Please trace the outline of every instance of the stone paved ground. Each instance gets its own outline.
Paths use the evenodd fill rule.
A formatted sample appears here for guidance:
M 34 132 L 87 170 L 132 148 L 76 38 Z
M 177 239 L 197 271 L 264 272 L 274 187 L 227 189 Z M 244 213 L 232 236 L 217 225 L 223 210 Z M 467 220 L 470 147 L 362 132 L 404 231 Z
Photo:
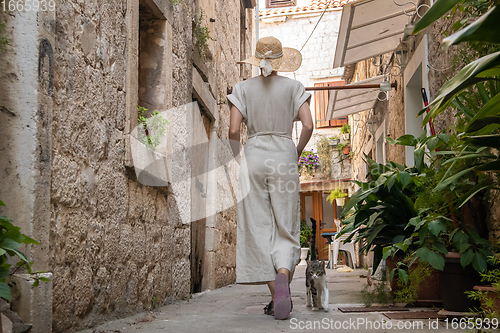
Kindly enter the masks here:
M 358 269 L 350 273 L 340 273 L 335 270 L 326 270 L 330 295 L 330 309 L 328 313 L 320 311 L 314 312 L 305 306 L 305 266 L 298 266 L 291 286 L 294 308 L 289 320 L 281 321 L 274 320 L 274 317 L 263 315 L 263 307 L 271 300 L 266 286 L 253 286 L 233 285 L 195 295 L 192 299 L 175 303 L 161 307 L 152 312 L 144 313 L 107 323 L 79 333 L 149 333 L 172 332 L 200 333 L 239 332 L 245 333 L 264 332 L 375 332 L 447 332 L 445 324 L 441 322 L 436 329 L 429 328 L 428 320 L 423 321 L 424 327 L 410 326 L 415 324 L 410 321 L 400 322 L 400 325 L 406 325 L 406 329 L 397 327 L 398 321 L 389 321 L 380 313 L 371 313 L 351 314 L 338 312 L 338 306 L 362 306 L 362 297 L 361 292 L 366 279 L 359 276 L 368 274 L 366 270 Z M 375 329 L 378 325 L 385 325 L 384 329 Z

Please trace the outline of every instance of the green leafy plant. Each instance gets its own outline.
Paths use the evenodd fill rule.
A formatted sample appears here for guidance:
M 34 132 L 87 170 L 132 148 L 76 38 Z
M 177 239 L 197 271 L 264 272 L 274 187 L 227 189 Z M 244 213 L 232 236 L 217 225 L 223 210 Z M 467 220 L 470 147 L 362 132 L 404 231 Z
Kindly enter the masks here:
M 362 288 L 361 293 L 363 297 L 363 302 L 366 308 L 375 303 L 380 304 L 389 304 L 393 303 L 393 299 L 387 282 L 384 280 L 382 281 L 374 281 L 372 285 L 365 284 Z M 385 272 L 383 275 L 385 276 Z
M 341 217 L 344 226 L 339 234 L 354 232 L 347 238 L 346 242 L 350 241 L 357 234 L 356 241 L 360 243 L 360 250 L 366 253 L 370 251 L 374 252 L 373 272 L 377 269 L 383 255 L 383 249 L 402 242 L 401 251 L 405 251 L 413 244 L 411 237 L 414 231 L 414 226 L 408 226 L 408 221 L 419 214 L 414 206 L 414 201 L 422 185 L 422 175 L 419 175 L 414 167 L 410 168 L 390 161 L 387 165 L 377 163 L 373 160 L 366 157 L 369 180 L 365 182 L 353 181 L 361 188 L 350 197 L 350 199 L 344 207 Z
M 300 244 L 302 248 L 306 248 L 309 247 L 309 239 L 312 233 L 312 230 L 308 225 L 306 221 L 307 220 L 301 220 L 300 225 Z
M 349 134 L 351 131 L 350 125 L 349 124 L 346 124 L 342 125 L 342 126 L 340 130 L 340 134 Z
M 344 198 L 348 196 L 348 194 L 339 188 L 334 188 L 336 189 L 331 190 L 329 194 L 326 199 L 331 204 L 333 204 L 333 201 L 338 198 Z
M 172 6 L 176 6 L 178 4 L 182 3 L 182 0 L 169 0 L 169 1 Z
M 398 262 L 398 267 L 391 271 L 390 280 L 392 280 L 394 276 L 394 272 L 398 272 L 396 284 L 397 288 L 394 292 L 394 301 L 400 303 L 414 303 L 418 298 L 418 293 L 420 286 L 432 275 L 432 268 L 427 262 L 419 262 L 415 268 L 408 265 L 412 257 L 408 256 L 405 260 Z
M 160 304 L 160 299 L 158 297 L 154 296 L 153 296 L 151 300 L 151 306 L 153 309 L 159 306 Z
M 483 187 L 482 182 L 470 177 L 460 180 L 460 175 L 471 170 L 468 166 L 470 159 L 460 158 L 454 147 L 459 140 L 456 135 L 450 135 L 440 134 L 428 137 L 424 133 L 419 139 L 409 135 L 403 136 L 396 140 L 388 140 L 394 144 L 399 144 L 414 147 L 415 170 L 421 175 L 421 190 L 415 200 L 415 207 L 418 211 L 418 215 L 411 218 L 408 222 L 408 227 L 412 228 L 414 232 L 410 237 L 395 243 L 384 251 L 384 259 L 401 250 L 406 251 L 411 243 L 411 248 L 415 251 L 413 260 L 418 259 L 423 262 L 427 262 L 434 268 L 440 270 L 444 268 L 445 260 L 444 256 L 450 251 L 462 253 L 460 261 L 463 267 L 471 264 L 473 268 L 480 272 L 486 269 L 486 259 L 491 253 L 491 245 L 488 240 L 479 235 L 480 232 L 487 237 L 486 223 L 480 219 L 484 209 L 481 198 L 476 198 Z M 447 178 L 449 174 L 454 175 L 452 180 L 443 185 L 443 179 Z M 426 158 L 429 164 L 425 162 Z
M 10 41 L 8 37 L 7 36 L 7 28 L 5 24 L 4 23 L 0 23 L 0 51 L 4 51 L 6 48 L 10 43 Z
M 207 27 L 203 25 L 204 16 L 204 12 L 201 8 L 199 17 L 196 21 L 193 30 L 193 37 L 196 42 L 196 44 L 199 48 L 200 56 L 204 56 L 204 54 L 208 52 L 208 43 L 207 45 L 208 40 L 217 41 L 210 35 L 210 31 Z
M 301 155 L 298 162 L 299 174 L 302 175 L 306 173 L 311 176 L 314 177 L 314 173 L 320 166 L 319 158 L 316 153 L 315 153 L 311 150 L 304 150 Z
M 153 111 L 151 116 L 147 118 L 146 115 L 148 109 L 140 106 L 138 106 L 138 120 L 139 124 L 138 129 L 138 140 L 152 150 L 156 150 L 160 143 L 163 136 L 165 135 L 169 121 L 160 115 L 159 111 Z
M 50 281 L 47 278 L 38 276 L 37 274 L 42 272 L 33 273 L 31 267 L 33 263 L 29 261 L 23 253 L 18 249 L 24 244 L 39 244 L 37 241 L 20 232 L 20 228 L 13 225 L 11 220 L 4 216 L 0 216 L 0 297 L 9 301 L 11 300 L 11 295 L 10 288 L 6 280 L 11 275 L 21 268 L 25 268 L 29 274 L 33 274 L 34 284 L 33 282 L 33 287 L 38 286 L 40 281 Z M 12 266 L 9 262 L 9 257 L 21 259 L 15 264 L 14 270 Z M 0 199 L 0 206 L 5 206 L 5 205 Z
M 467 291 L 468 297 L 473 300 L 477 300 L 481 302 L 481 309 L 476 309 L 476 312 L 480 314 L 484 318 L 500 318 L 500 309 L 498 300 L 500 297 L 500 268 L 499 270 L 500 261 L 496 256 L 490 256 L 489 261 L 493 268 L 480 273 L 481 278 L 481 282 L 487 282 L 491 284 L 488 288 L 478 288 L 478 290 L 471 291 Z
M 465 144 L 464 149 L 474 148 L 486 150 L 494 155 L 495 160 L 484 161 L 473 167 L 475 172 L 500 171 L 500 163 L 498 151 L 500 147 L 500 134 L 498 130 L 500 122 L 500 117 L 498 76 L 500 75 L 500 50 L 488 54 L 470 63 L 463 68 L 450 80 L 443 85 L 435 98 L 430 105 L 431 110 L 424 118 L 424 124 L 439 115 L 452 105 L 459 109 L 465 117 L 469 117 L 465 135 L 461 138 Z M 463 29 L 446 38 L 443 42 L 444 48 L 464 42 L 479 42 L 483 44 L 495 45 L 497 49 L 500 42 L 500 28 L 497 23 L 500 18 L 500 6 L 496 6 L 496 1 L 480 1 L 482 6 L 478 13 L 482 13 L 489 8 L 489 10 Z M 475 5 L 477 1 L 443 0 L 438 0 L 416 24 L 414 33 L 417 33 L 441 17 L 456 6 L 463 11 L 473 11 L 477 10 Z M 474 104 L 470 103 L 467 108 L 462 102 L 466 99 L 465 92 L 478 97 L 483 101 L 481 108 L 469 109 Z M 487 95 L 485 87 L 489 88 L 491 94 Z M 472 170 L 463 171 L 459 177 Z M 424 110 L 419 113 L 423 114 Z

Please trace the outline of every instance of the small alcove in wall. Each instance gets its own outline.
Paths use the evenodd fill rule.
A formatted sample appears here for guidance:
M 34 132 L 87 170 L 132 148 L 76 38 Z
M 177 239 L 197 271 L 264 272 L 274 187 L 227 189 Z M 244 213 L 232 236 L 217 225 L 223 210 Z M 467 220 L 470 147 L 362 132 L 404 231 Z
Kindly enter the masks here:
M 167 140 L 163 138 L 155 140 L 150 138 L 152 128 L 138 127 L 138 105 L 149 110 L 141 115 L 147 118 L 151 117 L 154 111 L 159 111 L 161 117 L 165 118 L 165 111 L 170 107 L 172 99 L 172 51 L 171 47 L 172 27 L 167 19 L 170 7 L 166 7 L 156 0 L 139 0 L 136 8 L 138 15 L 133 17 L 130 30 L 130 37 L 128 41 L 127 92 L 126 96 L 127 130 L 130 135 L 127 139 L 127 152 L 128 156 L 126 165 L 134 168 L 137 179 L 142 185 L 158 187 L 168 186 L 166 151 Z M 148 136 L 149 145 L 140 139 L 144 134 Z
M 139 38 L 138 61 L 138 104 L 151 110 L 166 110 L 169 106 L 171 98 L 172 72 L 171 37 L 172 33 L 170 25 L 165 16 L 153 10 L 146 0 L 139 1 Z
M 424 106 L 421 91 L 424 87 L 428 93 L 429 89 L 428 76 L 428 46 L 427 35 L 424 36 L 409 61 L 404 71 L 404 89 L 405 123 L 405 133 L 418 137 L 422 134 L 423 130 L 422 126 L 423 116 L 417 116 Z M 409 167 L 414 165 L 414 160 L 413 147 L 406 147 L 406 163 Z

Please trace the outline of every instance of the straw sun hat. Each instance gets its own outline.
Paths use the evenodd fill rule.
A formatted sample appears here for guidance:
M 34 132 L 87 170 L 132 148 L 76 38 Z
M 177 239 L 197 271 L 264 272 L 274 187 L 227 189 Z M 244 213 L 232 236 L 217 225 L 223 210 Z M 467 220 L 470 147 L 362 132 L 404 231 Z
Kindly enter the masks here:
M 237 63 L 246 63 L 258 66 L 262 69 L 262 74 L 266 77 L 270 75 L 272 71 L 287 72 L 292 72 L 296 70 L 300 67 L 302 60 L 302 56 L 299 50 L 291 48 L 283 47 L 280 41 L 274 37 L 266 37 L 258 39 L 256 46 L 255 55 Z

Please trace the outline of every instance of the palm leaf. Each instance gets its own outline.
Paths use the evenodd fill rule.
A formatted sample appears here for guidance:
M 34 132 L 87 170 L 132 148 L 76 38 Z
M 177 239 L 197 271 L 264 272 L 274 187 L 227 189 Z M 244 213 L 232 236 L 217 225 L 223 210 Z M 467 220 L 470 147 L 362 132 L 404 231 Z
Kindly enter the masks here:
M 488 184 L 477 184 L 462 197 L 459 202 L 457 206 L 460 208 L 475 195 L 482 190 L 489 188 L 493 186 L 491 183 L 486 183 Z
M 426 124 L 430 118 L 435 118 L 440 113 L 444 111 L 450 103 L 451 100 L 458 94 L 466 88 L 480 82 L 490 80 L 488 77 L 476 77 L 480 74 L 487 70 L 500 65 L 500 51 L 488 55 L 474 61 L 466 66 L 461 70 L 450 80 L 443 85 L 436 97 L 429 106 L 432 110 L 424 117 L 423 124 Z M 419 115 L 423 114 L 426 109 L 420 111 Z
M 475 168 L 476 171 L 496 171 L 496 172 L 500 171 L 500 161 L 498 160 L 496 160 L 496 161 L 485 163 Z
M 489 117 L 481 118 L 471 122 L 468 126 L 466 130 L 467 133 L 475 132 L 480 130 L 489 125 L 494 124 L 500 124 L 500 116 L 491 116 Z M 498 105 L 498 109 L 500 110 L 500 105 Z M 493 126 L 490 130 L 490 134 L 492 128 L 493 130 Z
M 437 20 L 451 9 L 461 1 L 459 0 L 438 0 L 433 4 L 425 14 L 417 23 L 413 31 L 414 36 L 416 34 Z
M 438 184 L 434 190 L 434 191 L 438 191 L 445 188 L 447 186 L 456 181 L 461 177 L 474 169 L 474 167 L 470 167 L 470 168 L 465 169 L 444 180 L 443 180 Z
M 498 149 L 500 149 L 500 134 L 493 134 L 491 135 L 485 135 L 475 136 L 465 137 L 464 136 L 463 141 L 479 146 L 483 146 L 490 147 Z

